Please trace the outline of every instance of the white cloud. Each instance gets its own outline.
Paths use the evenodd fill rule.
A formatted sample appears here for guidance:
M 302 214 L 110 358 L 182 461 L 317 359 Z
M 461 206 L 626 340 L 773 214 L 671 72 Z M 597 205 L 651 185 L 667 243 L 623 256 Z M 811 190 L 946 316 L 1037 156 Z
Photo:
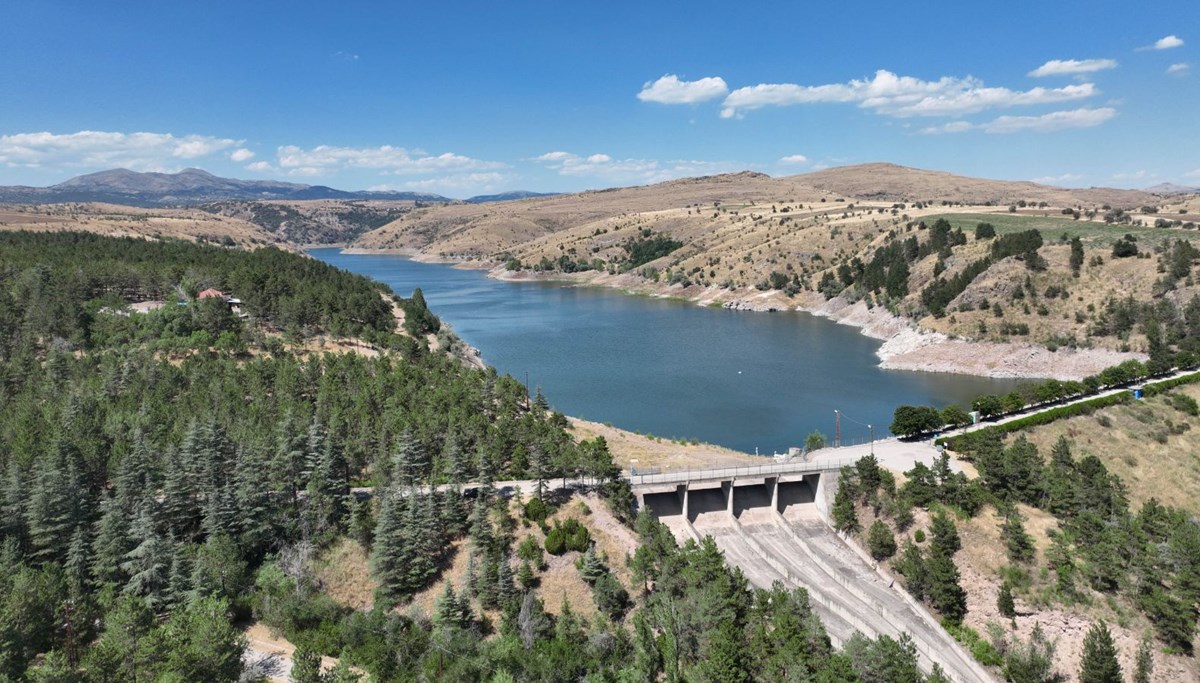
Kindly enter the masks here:
M 1066 173 L 1056 176 L 1044 176 L 1033 178 L 1032 182 L 1050 185 L 1068 183 L 1076 183 L 1084 179 L 1083 175 L 1072 173 Z
M 1176 48 L 1184 45 L 1184 41 L 1176 36 L 1174 35 L 1169 35 L 1160 39 L 1153 44 L 1153 49 L 1162 50 Z
M 1116 110 L 1112 108 L 1082 108 L 1074 110 L 1053 112 L 1038 116 L 1002 116 L 979 127 L 987 133 L 1044 132 L 1050 132 L 1068 129 L 1098 126 L 1116 116 Z
M 197 135 L 176 136 L 168 133 L 81 131 L 68 134 L 56 134 L 48 132 L 24 133 L 0 136 L 0 163 L 12 167 L 42 168 L 47 167 L 82 167 L 101 168 L 124 167 L 134 170 L 167 170 L 180 167 L 180 162 L 206 157 L 239 144 L 237 140 Z
M 791 155 L 785 156 L 778 161 L 782 164 L 793 165 L 807 164 L 808 158 L 804 155 L 800 154 L 795 154 Z
M 568 152 L 554 151 L 532 159 L 564 176 L 594 178 L 612 183 L 651 183 L 680 178 L 732 172 L 746 169 L 747 165 L 733 162 L 690 160 L 678 160 L 663 162 L 653 159 L 615 159 L 606 154 L 595 154 L 585 157 Z
M 535 158 L 532 160 L 543 162 L 561 162 L 569 159 L 576 158 L 576 156 L 568 152 L 562 151 L 552 151 Z
M 1190 65 L 1187 63 L 1176 63 L 1170 65 L 1166 70 L 1167 75 L 1183 76 L 1190 72 Z
M 652 82 L 647 82 L 637 96 L 640 101 L 668 104 L 693 104 L 710 100 L 724 95 L 729 91 L 726 83 L 721 77 L 708 77 L 693 81 L 682 81 L 676 75 L 668 74 Z
M 929 135 L 961 133 L 973 130 L 981 130 L 987 133 L 997 134 L 1023 132 L 1052 132 L 1062 130 L 1097 126 L 1113 118 L 1117 113 L 1114 108 L 1083 108 L 1072 110 L 1053 112 L 1038 116 L 1001 116 L 989 122 L 976 124 L 964 121 L 956 121 L 937 126 L 928 127 L 918 131 L 922 134 Z
M 971 130 L 975 125 L 964 121 L 955 121 L 941 125 L 928 127 L 921 130 L 920 133 L 928 135 L 937 134 L 949 134 L 965 132 Z
M 246 169 L 255 172 L 273 172 L 275 169 L 268 161 L 257 161 L 246 166 Z
M 1073 75 L 1091 73 L 1103 70 L 1116 68 L 1118 64 L 1114 59 L 1093 59 L 1079 60 L 1070 59 L 1066 60 L 1052 60 L 1048 61 L 1036 69 L 1027 74 L 1032 77 L 1040 77 L 1064 75 Z
M 1111 176 L 1113 180 L 1132 181 L 1139 181 L 1157 177 L 1157 173 L 1151 173 L 1143 169 L 1130 172 L 1122 172 L 1116 173 Z
M 784 106 L 812 103 L 857 103 L 861 107 L 881 114 L 900 117 L 917 116 L 959 116 L 989 109 L 1063 102 L 1094 96 L 1098 91 L 1092 83 L 1086 83 L 1056 88 L 1037 87 L 1027 91 L 1015 91 L 1001 87 L 985 87 L 981 80 L 968 76 L 964 78 L 944 77 L 936 81 L 927 81 L 908 76 L 902 76 L 880 69 L 870 80 L 852 80 L 848 83 L 805 86 L 794 84 L 763 84 L 735 89 L 726 98 L 720 115 L 724 118 L 739 117 L 743 112 L 767 106 Z
M 470 195 L 497 191 L 511 187 L 515 177 L 507 174 L 496 172 L 480 172 L 474 173 L 456 174 L 425 179 L 408 181 L 403 184 L 405 189 L 453 195 Z
M 244 148 L 240 148 L 230 153 L 230 159 L 235 162 L 244 162 L 254 157 L 255 153 L 248 149 Z
M 359 54 L 341 51 L 333 53 L 332 57 L 339 60 L 347 62 L 357 62 L 360 58 Z
M 1200 167 L 1191 171 L 1184 173 L 1184 177 L 1191 178 L 1200 178 Z
M 292 175 L 321 175 L 345 169 L 373 169 L 397 175 L 417 175 L 429 173 L 499 169 L 507 167 L 504 163 L 476 159 L 448 152 L 438 155 L 429 155 L 420 151 L 388 146 L 359 148 L 321 145 L 310 149 L 290 145 L 279 147 L 277 151 L 277 165 Z

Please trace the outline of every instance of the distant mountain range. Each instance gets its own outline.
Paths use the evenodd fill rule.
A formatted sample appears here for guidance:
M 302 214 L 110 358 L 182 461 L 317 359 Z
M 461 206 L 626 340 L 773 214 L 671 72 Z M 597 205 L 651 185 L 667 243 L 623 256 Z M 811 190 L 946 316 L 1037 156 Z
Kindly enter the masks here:
M 485 203 L 544 197 L 558 196 L 559 193 L 542 193 L 527 191 L 511 191 L 502 193 L 487 195 L 479 195 L 464 200 L 468 203 Z
M 104 202 L 137 206 L 183 205 L 235 199 L 246 200 L 310 200 L 319 199 L 417 201 L 439 203 L 450 203 L 458 201 L 437 194 L 413 192 L 366 191 L 346 191 L 318 185 L 309 185 L 271 180 L 245 180 L 219 177 L 201 169 L 190 168 L 176 173 L 137 172 L 124 169 L 114 169 L 79 176 L 49 187 L 0 186 L 0 203 Z M 479 203 L 545 196 L 537 193 L 516 191 L 470 198 L 466 202 Z
M 1191 187 L 1170 183 L 1164 182 L 1145 189 L 1146 192 L 1162 195 L 1187 194 L 1196 193 L 1200 193 L 1200 187 Z

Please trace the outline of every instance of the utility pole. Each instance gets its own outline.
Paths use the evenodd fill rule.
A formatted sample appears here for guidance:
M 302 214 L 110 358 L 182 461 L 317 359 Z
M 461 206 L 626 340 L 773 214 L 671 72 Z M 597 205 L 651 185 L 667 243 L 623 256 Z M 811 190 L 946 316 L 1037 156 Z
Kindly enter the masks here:
M 835 409 L 835 424 L 834 447 L 838 449 L 841 445 L 840 410 Z

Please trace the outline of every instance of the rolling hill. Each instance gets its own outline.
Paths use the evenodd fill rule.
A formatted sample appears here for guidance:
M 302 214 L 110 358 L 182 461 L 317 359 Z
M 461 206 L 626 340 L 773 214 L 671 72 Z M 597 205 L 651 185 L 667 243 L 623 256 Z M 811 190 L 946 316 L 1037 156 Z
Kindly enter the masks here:
M 1162 297 L 1182 307 L 1197 291 L 1190 276 L 1173 281 L 1165 292 L 1159 273 L 1174 240 L 1196 241 L 1200 207 L 1195 198 L 1107 188 L 1065 189 L 1024 182 L 986 180 L 884 164 L 867 164 L 779 178 L 747 172 L 490 204 L 460 204 L 419 207 L 354 241 L 352 249 L 388 251 L 491 270 L 496 276 L 513 279 L 558 279 L 724 306 L 762 310 L 805 309 L 864 326 L 870 334 L 888 340 L 884 351 L 893 367 L 1000 375 L 1049 375 L 1075 378 L 1145 351 L 1147 342 L 1138 329 L 1114 331 L 1108 321 L 1114 301 L 1131 295 L 1146 303 Z M 1040 236 L 1035 269 L 1028 266 L 1025 252 L 992 257 L 991 239 L 973 239 L 978 223 L 989 223 L 999 238 L 1032 230 Z M 883 266 L 896 248 L 905 250 L 905 264 L 888 292 L 866 270 Z M 933 226 L 943 220 L 955 235 L 953 243 L 929 248 Z M 1137 258 L 1112 258 L 1113 244 L 1128 237 L 1137 242 Z M 1072 237 L 1079 237 L 1086 257 L 1077 277 L 1069 265 Z M 1092 349 L 1071 358 L 1056 349 Z M 961 288 L 944 285 L 955 278 L 967 279 Z

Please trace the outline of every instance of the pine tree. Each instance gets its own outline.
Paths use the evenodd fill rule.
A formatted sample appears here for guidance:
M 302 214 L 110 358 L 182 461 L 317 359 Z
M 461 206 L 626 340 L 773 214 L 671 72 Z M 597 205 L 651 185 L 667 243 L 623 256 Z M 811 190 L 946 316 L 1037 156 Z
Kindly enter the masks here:
M 897 548 L 893 532 L 883 520 L 876 519 L 868 530 L 867 543 L 870 554 L 877 561 L 881 561 L 891 557 L 895 554 Z
M 73 533 L 75 526 L 83 521 L 75 518 L 76 505 L 73 499 L 83 493 L 77 488 L 72 488 L 71 476 L 68 471 L 70 461 L 74 456 L 73 449 L 60 439 L 52 447 L 52 454 L 42 460 L 29 497 L 26 513 L 33 558 L 40 562 L 61 561 L 65 555 L 64 539 L 69 539 Z
M 522 561 L 517 573 L 517 581 L 522 590 L 527 592 L 533 589 L 537 584 L 537 579 L 528 561 Z
M 23 544 L 27 536 L 26 507 L 28 496 L 28 487 L 23 470 L 18 464 L 16 458 L 9 456 L 3 482 L 0 485 L 0 539 L 11 539 L 19 545 Z
M 838 487 L 835 497 L 832 513 L 836 530 L 848 533 L 854 533 L 861 529 L 854 503 L 854 494 L 851 486 L 846 477 L 839 477 Z
M 155 528 L 154 522 L 147 504 L 143 504 L 139 510 L 131 527 L 130 536 L 135 545 L 126 555 L 126 559 L 121 568 L 129 578 L 124 587 L 123 592 L 145 598 L 152 607 L 156 608 L 163 603 L 163 594 L 168 586 L 170 565 L 170 549 Z
M 367 550 L 373 546 L 374 521 L 369 500 L 361 501 L 351 495 L 348 500 L 349 515 L 350 519 L 349 526 L 349 535 Z
M 507 558 L 503 558 L 498 562 L 497 571 L 497 587 L 496 594 L 498 603 L 502 607 L 507 607 L 513 599 L 517 598 L 517 591 L 514 583 L 512 570 Z
M 441 557 L 442 542 L 436 526 L 436 517 L 432 495 L 418 495 L 415 491 L 410 494 L 406 526 L 412 554 L 409 560 L 408 587 L 413 592 L 422 589 L 437 572 L 437 560 Z
M 906 540 L 900 557 L 894 566 L 904 577 L 904 584 L 909 593 L 918 600 L 924 600 L 927 594 L 928 588 L 926 561 L 921 549 L 910 540 Z
M 924 562 L 928 584 L 928 593 L 931 603 L 945 619 L 955 624 L 960 624 L 967 611 L 966 594 L 960 583 L 960 575 L 952 558 L 935 552 Z
M 540 444 L 534 442 L 529 449 L 529 474 L 536 482 L 535 493 L 536 497 L 540 499 L 544 498 L 546 487 L 546 481 L 549 475 L 549 459 L 545 451 Z
M 1136 655 L 1135 666 L 1132 683 L 1151 683 L 1154 665 L 1153 661 L 1152 644 L 1150 638 L 1146 637 L 1141 642 Z
M 385 489 L 380 497 L 380 506 L 372 549 L 372 571 L 378 583 L 376 598 L 382 605 L 393 606 L 410 594 L 409 583 L 410 570 L 409 561 L 414 552 L 405 525 L 406 514 L 404 500 L 395 490 Z
M 233 498 L 239 517 L 240 538 L 247 547 L 258 547 L 260 542 L 271 535 L 273 509 L 270 484 L 263 481 L 263 472 L 270 472 L 270 461 L 265 450 L 254 446 L 242 446 L 238 451 L 235 460 Z
M 581 558 L 580 563 L 580 573 L 585 582 L 589 584 L 594 584 L 603 576 L 607 574 L 609 570 L 605 563 L 596 551 L 593 544 L 585 552 Z
M 1006 581 L 1001 586 L 997 601 L 997 607 L 1001 615 L 1010 619 L 1015 618 L 1016 614 L 1014 600 L 1010 584 Z
M 1006 544 L 1009 561 L 1015 563 L 1027 563 L 1033 560 L 1035 556 L 1035 549 L 1032 537 L 1025 530 L 1023 520 L 1020 514 L 1014 506 L 1009 508 L 1005 515 L 1005 519 L 1001 527 L 1001 534 Z
M 272 460 L 273 480 L 282 485 L 283 489 L 290 497 L 293 509 L 298 509 L 299 501 L 299 492 L 304 488 L 303 473 L 306 469 L 305 434 L 292 410 L 288 409 L 283 414 L 278 424 L 274 451 Z
M 187 545 L 182 543 L 170 543 L 171 558 L 166 591 L 164 600 L 169 606 L 174 606 L 184 603 L 187 599 L 193 588 L 192 576 L 193 568 Z
M 340 449 L 317 420 L 310 426 L 307 444 L 307 459 L 311 464 L 307 487 L 307 497 L 305 503 L 305 525 L 309 533 L 318 537 L 335 532 L 341 528 L 346 515 L 349 490 L 346 474 L 347 467 Z
M 1050 462 L 1045 471 L 1043 487 L 1047 498 L 1046 509 L 1056 516 L 1067 518 L 1071 517 L 1075 505 L 1076 467 L 1070 448 L 1070 442 L 1061 435 L 1053 446 L 1051 452 Z
M 469 515 L 467 504 L 460 485 L 455 483 L 450 485 L 441 496 L 441 505 L 439 511 L 439 520 L 442 528 L 448 537 L 459 537 L 466 529 Z
M 943 511 L 939 510 L 931 518 L 931 540 L 930 549 L 933 554 L 939 554 L 951 558 L 961 547 L 961 542 L 954 521 Z
M 482 500 L 477 500 L 474 504 L 470 519 L 469 537 L 473 548 L 480 554 L 490 552 L 494 539 L 494 531 L 489 517 L 487 504 Z
M 192 467 L 201 482 L 198 488 L 203 500 L 201 526 L 205 535 L 223 534 L 233 536 L 238 533 L 240 515 L 232 489 L 236 480 L 234 466 L 234 448 L 221 427 L 210 420 L 203 427 L 200 433 L 198 463 Z
M 436 602 L 434 616 L 434 623 L 443 628 L 462 628 L 467 625 L 461 622 L 462 612 L 462 606 L 459 598 L 454 590 L 453 586 L 448 580 L 444 582 L 443 592 Z
M 470 480 L 470 472 L 468 460 L 460 445 L 456 430 L 449 430 L 444 441 L 441 459 L 446 469 L 446 475 L 449 483 L 462 485 Z
M 125 576 L 121 566 L 131 548 L 129 522 L 119 500 L 113 497 L 105 500 L 101 507 L 102 512 L 93 544 L 92 561 L 92 573 L 98 583 L 105 584 L 122 584 Z
M 156 465 L 145 435 L 140 428 L 133 431 L 129 449 L 121 460 L 117 473 L 115 491 L 117 499 L 126 512 L 134 512 L 142 501 L 151 495 L 158 487 L 153 476 L 159 469 Z
M 193 539 L 200 527 L 202 505 L 200 504 L 198 487 L 200 482 L 195 469 L 202 447 L 200 429 L 194 422 L 189 429 L 181 448 L 168 450 L 165 460 L 162 499 L 160 507 L 162 521 L 170 534 L 178 539 Z
M 64 567 L 66 571 L 69 587 L 73 596 L 82 596 L 90 580 L 91 549 L 85 527 L 81 525 L 76 528 L 69 544 Z
M 292 656 L 292 667 L 290 675 L 290 683 L 324 683 L 325 679 L 321 671 L 321 657 L 318 652 L 303 646 L 297 646 Z
M 392 460 L 392 482 L 404 487 L 413 487 L 425 481 L 429 473 L 429 458 L 424 448 L 411 431 L 406 429 L 397 439 Z
M 1116 649 L 1110 632 L 1105 622 L 1101 621 L 1091 627 L 1084 640 L 1084 647 L 1079 677 L 1080 683 L 1123 683 L 1122 672 L 1117 657 Z

